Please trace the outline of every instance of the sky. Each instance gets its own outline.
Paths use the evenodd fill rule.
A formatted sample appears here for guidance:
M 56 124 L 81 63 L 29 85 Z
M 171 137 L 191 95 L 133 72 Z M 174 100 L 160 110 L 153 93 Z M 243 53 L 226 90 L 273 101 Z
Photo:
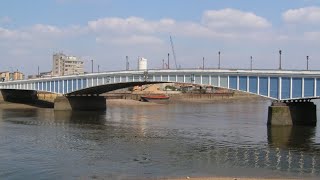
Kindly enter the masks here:
M 126 56 L 129 56 L 130 69 L 137 69 L 137 57 L 144 57 L 148 59 L 148 68 L 153 69 L 162 68 L 162 60 L 167 61 L 167 54 L 170 53 L 170 67 L 175 68 L 170 40 L 170 35 L 173 41 L 177 65 L 183 68 L 200 68 L 204 57 L 206 68 L 218 68 L 218 52 L 221 51 L 221 68 L 250 68 L 250 56 L 253 56 L 253 68 L 262 69 L 275 69 L 279 67 L 279 50 L 282 50 L 282 69 L 306 69 L 306 56 L 309 56 L 309 69 L 314 70 L 320 70 L 320 0 L 208 0 L 32 0 L 28 1 L 14 0 L 1 0 L 0 5 L 0 71 L 10 71 L 19 70 L 27 75 L 36 74 L 39 66 L 41 72 L 50 71 L 52 66 L 52 54 L 58 52 L 79 57 L 85 61 L 85 71 L 91 71 L 91 60 L 93 60 L 95 72 L 99 64 L 100 71 L 107 71 L 124 70 L 126 66 Z

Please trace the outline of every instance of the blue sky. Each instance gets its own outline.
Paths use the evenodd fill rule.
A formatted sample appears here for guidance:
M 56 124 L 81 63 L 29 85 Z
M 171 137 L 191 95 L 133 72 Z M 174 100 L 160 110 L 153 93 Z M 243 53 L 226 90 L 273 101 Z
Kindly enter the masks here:
M 81 57 L 85 61 L 87 70 L 90 70 L 90 60 L 94 58 L 95 66 L 99 65 L 103 71 L 125 69 L 125 55 L 129 56 L 132 69 L 136 68 L 136 61 L 139 56 L 147 57 L 149 68 L 160 68 L 167 53 L 171 51 L 169 36 L 172 35 L 174 41 L 178 64 L 185 68 L 196 68 L 202 65 L 202 56 L 206 59 L 206 67 L 217 68 L 217 52 L 222 51 L 222 66 L 226 68 L 249 68 L 249 56 L 254 56 L 254 68 L 278 68 L 278 50 L 283 49 L 283 67 L 287 69 L 305 69 L 305 57 L 309 54 L 311 69 L 316 70 L 320 69 L 320 10 L 320 0 L 270 0 L 266 1 L 238 0 L 162 0 L 155 1 L 147 0 L 35 0 L 31 1 L 11 0 L 2 0 L 0 4 L 0 50 L 1 56 L 0 71 L 18 69 L 28 74 L 36 73 L 38 64 L 41 71 L 50 71 L 53 53 L 61 51 L 67 54 Z

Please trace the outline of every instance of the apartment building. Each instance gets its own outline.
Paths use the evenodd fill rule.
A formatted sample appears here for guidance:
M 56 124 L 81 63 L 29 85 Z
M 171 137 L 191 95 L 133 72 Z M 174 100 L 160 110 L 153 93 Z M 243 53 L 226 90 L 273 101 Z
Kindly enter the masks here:
M 12 72 L 6 71 L 4 72 L 0 72 L 0 78 L 2 79 L 0 79 L 2 82 L 5 81 L 22 80 L 25 79 L 25 75 L 22 73 L 18 71 Z
M 0 72 L 0 74 L 1 82 L 8 81 L 9 81 L 10 77 L 10 72 L 8 71 L 4 71 L 6 72 Z
M 84 74 L 84 62 L 77 57 L 73 56 L 68 56 L 62 53 L 57 53 L 53 55 L 52 77 L 53 76 L 60 76 L 69 75 Z

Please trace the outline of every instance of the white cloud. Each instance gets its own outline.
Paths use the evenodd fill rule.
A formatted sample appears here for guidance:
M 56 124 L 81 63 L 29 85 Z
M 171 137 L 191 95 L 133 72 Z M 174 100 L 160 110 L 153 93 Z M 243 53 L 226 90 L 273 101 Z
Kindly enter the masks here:
M 15 34 L 14 32 L 7 29 L 5 29 L 0 27 L 0 38 L 10 38 L 16 35 Z
M 203 15 L 202 22 L 204 25 L 210 27 L 208 28 L 217 29 L 243 28 L 250 29 L 261 29 L 270 27 L 272 25 L 265 18 L 258 16 L 253 13 L 249 12 L 244 12 L 239 10 L 227 8 L 228 9 L 217 10 L 213 10 L 205 11 Z
M 304 38 L 307 40 L 320 40 L 320 32 L 305 32 L 304 34 Z
M 0 26 L 0 39 L 14 40 L 21 39 L 28 39 L 29 37 L 28 33 L 17 30 L 13 30 L 2 28 Z
M 129 37 L 124 37 L 112 38 L 111 41 L 112 42 L 119 45 L 149 45 L 147 44 L 155 45 L 159 45 L 163 44 L 163 41 L 159 38 L 152 36 L 147 36 L 133 35 Z
M 163 58 L 170 49 L 169 35 L 174 35 L 176 50 L 186 63 L 192 64 L 195 58 L 201 57 L 206 55 L 211 56 L 215 50 L 220 49 L 227 52 L 229 50 L 233 53 L 245 54 L 249 51 L 261 52 L 261 59 L 265 56 L 264 51 L 273 51 L 274 47 L 294 47 L 302 43 L 291 43 L 294 41 L 298 41 L 308 40 L 309 45 L 317 43 L 309 43 L 320 39 L 320 33 L 314 28 L 302 31 L 296 27 L 304 26 L 299 24 L 290 25 L 283 27 L 273 27 L 268 20 L 253 13 L 232 9 L 224 9 L 205 11 L 199 21 L 180 21 L 168 18 L 150 20 L 140 17 L 129 17 L 125 18 L 115 17 L 109 17 L 93 20 L 84 25 L 72 25 L 63 27 L 50 24 L 36 24 L 15 29 L 0 26 L 0 52 L 10 58 L 12 56 L 17 59 L 28 59 L 40 62 L 44 61 L 43 66 L 50 60 L 50 53 L 54 51 L 61 50 L 69 52 L 72 54 L 82 56 L 83 51 L 88 56 L 99 56 L 92 58 L 103 59 L 106 55 L 106 50 L 108 50 L 108 56 L 116 58 L 124 53 L 133 56 L 139 53 L 149 53 L 148 55 L 153 58 Z M 293 10 L 289 10 L 283 14 L 285 22 L 300 22 L 292 19 L 299 19 L 300 15 L 292 15 Z M 315 15 L 309 16 L 310 21 L 315 22 Z M 238 63 L 230 57 L 230 62 L 241 65 L 240 60 Z M 41 58 L 36 55 L 39 51 L 44 55 Z M 110 63 L 111 61 L 105 60 L 109 62 L 100 62 L 103 63 Z M 118 62 L 112 62 L 116 65 Z M 291 18 L 285 17 L 290 15 Z M 292 26 L 296 28 L 289 28 Z M 256 56 L 260 55 L 258 52 Z
M 91 4 L 95 2 L 104 2 L 108 0 L 55 0 L 56 3 L 60 4 L 75 3 L 87 3 Z
M 304 7 L 306 8 L 292 9 L 288 10 L 285 12 L 284 12 L 282 16 L 284 21 L 287 23 L 304 24 L 308 23 L 313 24 L 319 24 L 320 22 L 320 7 Z
M 221 39 L 239 39 L 244 38 L 254 40 L 266 40 L 272 33 L 267 32 L 272 25 L 264 18 L 258 16 L 253 13 L 228 8 L 228 9 L 204 11 L 201 22 L 183 21 L 177 21 L 173 19 L 167 18 L 156 20 L 149 20 L 139 17 L 130 17 L 126 18 L 112 17 L 103 18 L 90 21 L 84 26 L 74 26 L 60 27 L 52 25 L 42 24 L 36 24 L 30 27 L 12 30 L 0 28 L 0 38 L 15 39 L 20 38 L 40 42 L 59 41 L 59 39 L 69 39 L 72 37 L 76 37 L 85 36 L 95 40 L 99 44 L 104 44 L 108 43 L 132 45 L 137 44 L 160 44 L 164 42 L 163 37 L 167 37 L 171 34 L 177 37 Z
M 63 32 L 62 30 L 57 27 L 51 25 L 37 24 L 32 27 L 32 31 L 39 33 L 47 33 L 52 35 L 53 34 L 62 34 Z
M 3 16 L 5 17 L 0 17 L 0 24 L 8 24 L 12 22 L 11 18 L 7 16 Z
M 88 22 L 88 29 L 96 33 L 105 35 L 110 34 L 120 34 L 156 36 L 160 34 L 174 34 L 178 36 L 208 38 L 231 38 L 251 37 L 250 35 L 255 29 L 260 31 L 272 26 L 267 20 L 252 13 L 231 9 L 225 9 L 217 11 L 207 11 L 203 14 L 202 23 L 199 22 L 183 21 L 178 22 L 172 19 L 163 19 L 150 21 L 139 17 L 130 17 L 126 18 L 110 17 L 95 20 Z
M 68 28 L 64 29 L 56 27 L 56 26 L 40 24 L 36 24 L 31 27 L 23 28 L 15 30 L 2 28 L 0 26 L 0 38 L 2 38 L 14 40 L 26 40 L 35 39 L 33 40 L 39 39 L 40 34 L 42 38 L 53 38 L 53 36 L 57 37 L 58 36 L 66 35 L 67 33 L 71 33 L 71 29 L 74 29 L 72 28 Z M 73 31 L 74 34 L 77 31 Z
M 142 18 L 136 17 L 120 18 L 114 17 L 108 18 L 99 19 L 94 21 L 89 21 L 88 24 L 89 29 L 90 29 L 96 32 L 100 32 L 111 31 L 119 33 L 133 33 L 131 32 L 140 33 L 154 33 L 160 31 L 161 31 L 175 25 L 175 21 L 171 19 L 162 19 L 158 21 L 148 21 Z

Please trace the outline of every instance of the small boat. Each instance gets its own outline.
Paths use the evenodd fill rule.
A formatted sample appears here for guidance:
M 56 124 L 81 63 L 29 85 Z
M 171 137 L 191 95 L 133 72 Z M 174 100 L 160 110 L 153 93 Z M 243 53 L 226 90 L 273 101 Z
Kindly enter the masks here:
M 169 100 L 169 96 L 162 94 L 164 95 L 149 95 L 141 96 L 141 99 L 146 102 L 160 102 L 167 101 Z

